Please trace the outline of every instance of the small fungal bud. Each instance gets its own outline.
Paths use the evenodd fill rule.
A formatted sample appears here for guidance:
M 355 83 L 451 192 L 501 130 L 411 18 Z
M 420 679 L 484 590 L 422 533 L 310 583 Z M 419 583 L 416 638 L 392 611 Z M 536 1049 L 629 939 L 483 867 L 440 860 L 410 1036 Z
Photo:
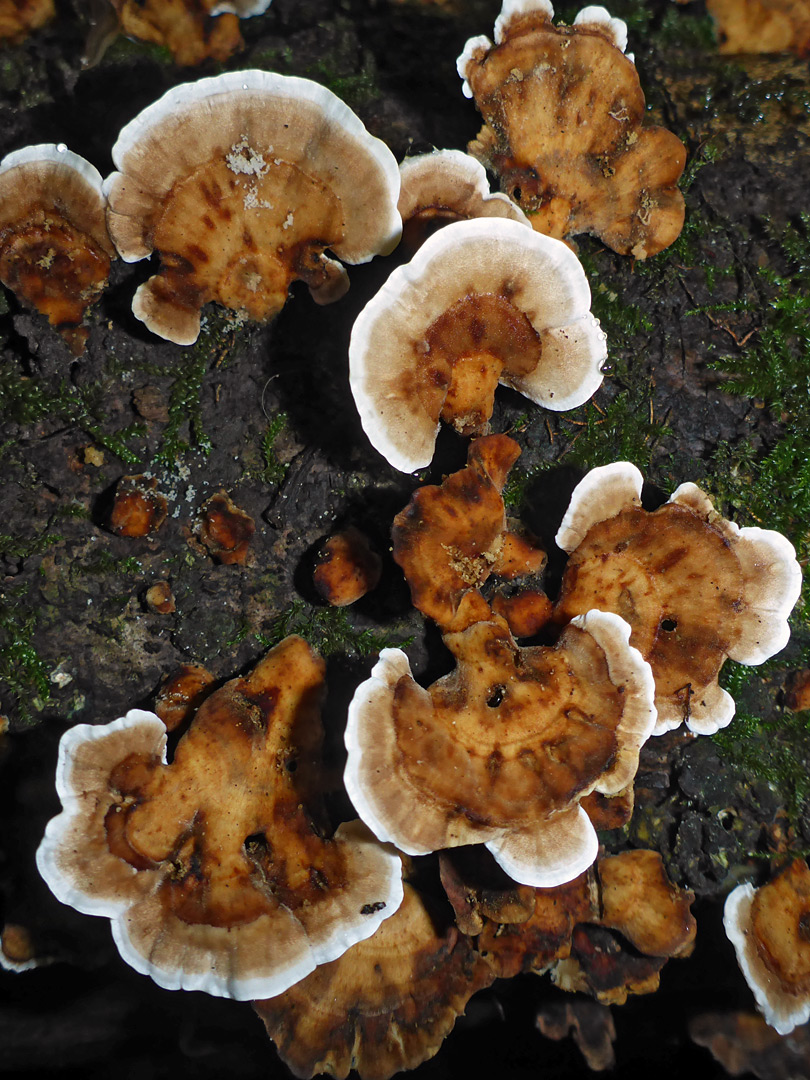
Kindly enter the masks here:
M 105 459 L 104 452 L 99 448 L 91 445 L 83 448 L 83 461 L 85 465 L 90 465 L 97 468 L 103 466 Z
M 366 536 L 355 527 L 351 526 L 341 532 L 330 537 L 321 550 L 313 576 L 315 587 L 322 598 L 332 606 L 345 606 L 353 603 L 375 588 L 380 579 L 382 564 L 380 556 L 372 549 Z
M 149 587 L 146 591 L 144 598 L 146 605 L 150 611 L 159 614 L 169 614 L 176 611 L 176 606 L 174 597 L 168 582 L 164 581 L 158 581 Z
M 167 518 L 167 502 L 165 497 L 157 491 L 157 482 L 155 478 L 142 475 L 123 476 L 118 483 L 109 522 L 110 529 L 117 535 L 132 538 L 144 537 L 156 532 Z
M 810 709 L 810 668 L 792 672 L 788 677 L 786 684 L 784 701 L 785 707 L 793 711 L 804 711 Z
M 163 721 L 168 731 L 173 731 L 192 715 L 212 687 L 215 680 L 213 674 L 201 665 L 184 664 L 164 680 L 158 692 L 155 704 L 155 713 Z
M 9 922 L 2 930 L 0 937 L 0 967 L 13 971 L 26 971 L 36 966 L 42 962 L 37 960 L 35 947 L 28 929 L 21 925 Z
M 236 506 L 225 491 L 220 491 L 209 499 L 202 507 L 198 530 L 199 538 L 211 555 L 220 563 L 244 565 L 247 559 L 248 549 L 255 530 L 254 521 L 247 513 Z

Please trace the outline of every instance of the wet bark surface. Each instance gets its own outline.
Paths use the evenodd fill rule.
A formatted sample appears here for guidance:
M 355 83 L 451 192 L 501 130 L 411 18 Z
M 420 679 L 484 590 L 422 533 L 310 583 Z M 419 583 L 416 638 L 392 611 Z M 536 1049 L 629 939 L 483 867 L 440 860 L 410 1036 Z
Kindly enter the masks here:
M 288 1076 L 248 1005 L 161 990 L 119 961 L 105 920 L 81 916 L 55 901 L 37 875 L 33 855 L 48 819 L 60 810 L 53 782 L 59 736 L 72 723 L 106 723 L 133 707 L 151 708 L 159 683 L 183 663 L 205 664 L 220 682 L 242 672 L 287 632 L 300 632 L 327 656 L 329 692 L 325 712 L 330 768 L 339 776 L 346 705 L 383 645 L 404 644 L 420 682 L 429 682 L 452 666 L 434 629 L 410 606 L 407 588 L 389 552 L 391 522 L 420 482 L 436 482 L 465 463 L 467 441 L 444 429 L 433 464 L 419 477 L 398 474 L 368 445 L 348 385 L 347 345 L 354 318 L 402 257 L 397 254 L 350 269 L 351 291 L 338 304 L 317 308 L 300 285 L 272 325 L 255 325 L 209 306 L 199 342 L 187 349 L 155 338 L 132 316 L 130 298 L 155 264 L 114 262 L 110 286 L 90 315 L 87 351 L 77 359 L 43 318 L 0 291 L 0 708 L 8 729 L 0 738 L 0 924 L 24 927 L 43 966 L 20 974 L 0 972 L 0 1073 L 140 1077 L 177 1075 Z M 807 339 L 773 319 L 781 296 L 808 313 L 807 177 L 810 173 L 810 83 L 805 62 L 789 57 L 718 57 L 703 6 L 627 2 L 613 13 L 627 18 L 651 121 L 667 125 L 687 144 L 687 225 L 676 246 L 642 265 L 618 256 L 587 236 L 578 244 L 610 348 L 608 377 L 592 403 L 568 414 L 546 414 L 512 391 L 498 390 L 491 428 L 517 438 L 523 450 L 507 490 L 509 508 L 550 545 L 575 482 L 592 466 L 629 458 L 645 471 L 652 505 L 687 479 L 704 485 L 737 523 L 783 528 L 804 552 L 801 421 L 793 392 L 743 373 L 768 366 L 767 336 L 775 327 L 806 386 Z M 108 174 L 112 145 L 122 125 L 174 84 L 229 68 L 258 67 L 317 79 L 346 100 L 398 158 L 435 147 L 464 148 L 481 124 L 473 104 L 462 96 L 454 62 L 469 35 L 491 33 L 498 2 L 447 5 L 375 0 L 276 0 L 265 15 L 241 23 L 246 48 L 225 64 L 179 69 L 164 50 L 118 38 L 94 68 L 80 64 L 90 20 L 82 4 L 59 3 L 56 21 L 0 54 L 0 156 L 27 144 L 63 142 Z M 752 675 L 736 672 L 745 752 L 730 749 L 737 719 L 723 742 L 671 732 L 644 747 L 631 825 L 602 837 L 608 850 L 647 846 L 661 851 L 673 879 L 697 893 L 698 945 L 692 958 L 667 965 L 659 992 L 613 1009 L 620 1075 L 679 1075 L 685 1066 L 725 1074 L 688 1040 L 688 1020 L 709 1009 L 754 1007 L 721 928 L 722 897 L 740 879 L 764 880 L 769 855 L 810 847 L 801 783 L 810 748 L 782 706 L 785 677 L 805 663 L 810 634 L 798 618 L 785 658 Z M 439 1055 L 419 1070 L 420 1076 L 455 1076 L 470 1065 L 516 1077 L 588 1075 L 571 1042 L 551 1042 L 534 1029 L 537 1009 L 560 991 L 527 975 L 478 994 Z M 350 524 L 364 531 L 384 558 L 381 584 L 358 604 L 340 611 L 324 607 L 311 582 L 315 554 L 323 538 Z M 115 535 L 108 526 L 115 488 L 123 475 L 153 477 L 169 511 L 160 529 L 140 539 Z M 200 508 L 222 489 L 256 524 L 245 564 L 217 562 L 201 539 Z M 797 490 L 779 492 L 760 463 L 794 438 Z M 145 594 L 157 582 L 168 583 L 176 610 L 154 611 Z M 551 555 L 547 588 L 558 587 L 562 556 Z M 350 814 L 337 782 L 332 802 L 336 816 Z M 763 505 L 776 506 L 778 523 L 760 519 Z

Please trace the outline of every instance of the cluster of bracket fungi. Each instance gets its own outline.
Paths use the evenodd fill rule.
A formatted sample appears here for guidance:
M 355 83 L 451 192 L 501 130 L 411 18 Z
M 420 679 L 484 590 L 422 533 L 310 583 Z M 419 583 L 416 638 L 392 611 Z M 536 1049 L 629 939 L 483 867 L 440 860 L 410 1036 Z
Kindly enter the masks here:
M 392 524 L 393 551 L 417 609 L 435 624 L 456 665 L 427 689 L 414 680 L 405 652 L 387 648 L 348 707 L 344 783 L 359 818 L 334 829 L 326 809 L 321 764 L 324 664 L 301 638 L 287 637 L 244 676 L 214 690 L 207 674 L 195 669 L 187 698 L 170 682 L 155 713 L 135 710 L 107 725 L 77 725 L 62 738 L 56 780 L 64 811 L 50 823 L 36 859 L 55 896 L 85 913 L 107 916 L 124 960 L 162 985 L 252 1001 L 293 1073 L 383 1078 L 432 1056 L 473 993 L 496 979 L 531 970 L 610 1004 L 655 988 L 665 959 L 692 951 L 691 893 L 670 883 L 657 853 L 638 850 L 600 859 L 597 832 L 629 821 L 640 750 L 650 737 L 683 724 L 699 735 L 729 724 L 735 705 L 716 680 L 726 658 L 757 665 L 784 646 L 801 576 L 790 542 L 775 532 L 728 523 L 699 488 L 685 483 L 658 509 L 645 508 L 639 471 L 625 461 L 589 472 L 575 489 L 555 542 L 569 557 L 556 601 L 543 591 L 544 552 L 535 538 L 506 516 L 501 492 L 520 449 L 507 435 L 488 433 L 496 385 L 508 384 L 545 409 L 568 409 L 587 401 L 601 383 L 606 338 L 591 313 L 589 283 L 567 238 L 592 231 L 619 252 L 645 258 L 673 242 L 684 218 L 678 182 L 686 151 L 670 132 L 642 126 L 643 99 L 622 24 L 601 8 L 586 8 L 571 27 L 554 25 L 548 0 L 506 0 L 494 35 L 467 43 L 458 67 L 486 122 L 472 149 L 523 207 L 490 191 L 480 162 L 457 151 L 438 151 L 400 166 L 335 95 L 314 83 L 259 71 L 236 72 L 176 87 L 126 125 L 112 151 L 117 171 L 106 179 L 63 146 L 27 147 L 0 163 L 0 278 L 60 329 L 76 352 L 85 344 L 84 313 L 105 285 L 111 257 L 136 261 L 158 252 L 161 270 L 137 289 L 132 310 L 152 332 L 182 345 L 197 339 L 202 305 L 212 301 L 262 321 L 280 311 L 293 280 L 304 280 L 317 304 L 338 301 L 349 284 L 344 266 L 392 251 L 403 229 L 415 256 L 395 272 L 357 318 L 350 344 L 350 383 L 368 439 L 394 468 L 411 472 L 430 463 L 441 422 L 472 438 L 466 468 L 418 491 Z M 348 604 L 377 582 L 379 564 L 355 530 L 336 538 L 317 569 L 318 588 Z M 784 940 L 757 945 L 743 929 L 750 968 L 775 969 Z M 426 856 L 437 853 L 445 906 L 419 889 Z M 808 968 L 790 975 L 789 997 L 808 993 Z M 733 910 L 768 923 L 747 894 Z M 169 762 L 166 731 L 187 725 Z M 529 118 L 540 113 L 550 128 L 532 136 Z M 591 78 L 609 89 L 599 101 Z

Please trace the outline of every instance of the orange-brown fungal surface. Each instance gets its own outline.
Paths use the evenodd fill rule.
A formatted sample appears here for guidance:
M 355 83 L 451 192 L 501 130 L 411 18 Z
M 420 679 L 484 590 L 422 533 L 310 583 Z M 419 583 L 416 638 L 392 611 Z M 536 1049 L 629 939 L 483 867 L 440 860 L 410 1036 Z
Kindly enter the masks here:
M 327 89 L 312 81 L 255 70 L 230 72 L 173 88 L 124 127 L 111 153 L 118 170 L 106 179 L 109 231 L 123 260 L 138 261 L 157 251 L 161 256 L 161 270 L 137 289 L 132 309 L 151 331 L 178 344 L 191 344 L 198 338 L 201 306 L 212 300 L 258 321 L 270 319 L 283 307 L 292 281 L 305 280 L 316 303 L 328 303 L 345 293 L 349 281 L 342 265 L 323 253 L 327 248 L 346 263 L 359 263 L 392 249 L 400 237 L 401 221 L 396 209 L 400 178 L 396 161 L 384 143 L 370 135 L 353 112 Z
M 471 935 L 479 935 L 488 921 L 500 924 L 522 923 L 530 917 L 535 909 L 535 891 L 532 887 L 518 884 L 510 879 L 487 852 L 478 845 L 442 851 L 439 855 L 440 876 L 443 888 L 454 911 L 457 925 L 462 932 Z
M 313 574 L 314 585 L 321 597 L 332 606 L 346 606 L 355 602 L 375 588 L 379 582 L 382 569 L 382 561 L 378 553 L 373 550 L 366 535 L 354 526 L 350 526 L 326 540 L 319 554 Z
M 803 58 L 810 55 L 810 0 L 707 0 L 707 10 L 715 21 L 720 53 L 728 54 L 745 53 L 771 53 L 792 52 Z
M 198 526 L 198 534 L 202 543 L 208 551 L 218 562 L 228 565 L 234 564 L 244 565 L 247 560 L 251 541 L 255 532 L 255 523 L 249 514 L 239 508 L 223 490 L 210 497 L 201 508 Z
M 556 647 L 519 648 L 501 623 L 479 622 L 443 638 L 456 659 L 456 669 L 425 690 L 414 681 L 404 652 L 385 649 L 369 680 L 359 687 L 350 706 L 346 737 L 348 756 L 344 782 L 357 811 L 380 839 L 390 840 L 408 854 L 421 854 L 447 847 L 484 843 L 514 881 L 547 887 L 572 879 L 597 857 L 596 833 L 578 801 L 590 791 L 618 792 L 636 775 L 639 748 L 650 734 L 654 721 L 652 676 L 636 650 L 628 647 L 629 627 L 614 615 L 593 611 L 566 627 Z
M 229 3 L 221 3 L 217 0 L 110 0 L 118 18 L 121 32 L 130 37 L 166 47 L 170 50 L 176 63 L 185 66 L 194 66 L 207 59 L 223 62 L 244 45 L 239 28 L 239 18 L 261 13 L 269 6 L 270 0 L 233 0 Z
M 650 957 L 631 950 L 618 934 L 598 925 L 584 924 L 576 926 L 572 934 L 570 954 L 554 964 L 551 973 L 552 981 L 563 990 L 589 994 L 604 1005 L 620 1005 L 625 1003 L 628 996 L 654 993 L 660 985 L 660 973 L 666 963 L 666 957 Z
M 322 967 L 278 997 L 253 1003 L 284 1061 L 296 1077 L 307 1078 L 323 1072 L 342 1080 L 354 1069 L 362 1080 L 386 1080 L 401 1070 L 412 1069 L 435 1054 L 474 992 L 491 984 L 494 974 L 469 941 L 412 887 L 406 883 L 401 908 L 368 939 L 354 946 L 339 959 Z
M 215 676 L 202 665 L 183 664 L 161 684 L 155 702 L 155 713 L 164 724 L 168 731 L 173 731 L 191 717 L 203 700 L 211 691 L 215 682 Z
M 24 40 L 30 32 L 43 26 L 55 16 L 54 0 L 0 0 L 0 43 L 17 44 Z
M 767 884 L 756 890 L 749 884 L 739 886 L 730 893 L 725 903 L 724 920 L 726 932 L 735 949 L 739 965 L 765 1019 L 781 1035 L 785 1035 L 810 1018 L 810 874 L 805 860 L 797 858 Z
M 13 152 L 0 161 L 0 279 L 25 304 L 41 312 L 63 336 L 74 353 L 82 353 L 88 335 L 82 321 L 87 310 L 105 288 L 115 249 L 108 235 L 105 218 L 106 200 L 102 192 L 102 178 L 92 165 L 60 144 L 41 144 Z
M 73 727 L 61 740 L 56 786 L 65 809 L 49 823 L 36 857 L 40 871 L 57 898 L 83 912 L 111 918 L 115 942 L 127 962 L 165 987 L 201 989 L 216 995 L 246 999 L 278 993 L 373 932 L 401 901 L 401 860 L 381 847 L 360 822 L 343 824 L 332 835 L 322 804 L 320 707 L 324 665 L 302 639 L 292 636 L 270 651 L 247 676 L 232 680 L 206 698 L 168 763 L 165 726 L 155 714 L 136 710 L 109 725 Z
M 408 581 L 414 606 L 447 631 L 463 630 L 473 623 L 492 618 L 491 611 L 479 590 L 500 561 L 505 541 L 506 521 L 501 493 L 509 471 L 521 452 L 516 442 L 504 435 L 490 435 L 476 440 L 469 446 L 467 467 L 446 478 L 440 486 L 425 486 L 416 491 L 408 505 L 394 519 L 392 530 L 393 555 Z
M 157 490 L 157 479 L 141 474 L 121 477 L 117 485 L 109 520 L 109 528 L 117 535 L 130 538 L 141 538 L 155 533 L 166 520 L 168 509 L 167 499 Z
M 401 186 L 398 209 L 403 220 L 403 242 L 410 251 L 414 251 L 438 228 L 452 221 L 484 216 L 509 218 L 530 225 L 523 212 L 511 199 L 501 193 L 491 193 L 484 167 L 474 158 L 458 150 L 449 149 L 408 157 L 400 165 Z
M 711 733 L 731 722 L 735 702 L 718 684 L 718 675 L 726 657 L 748 664 L 759 664 L 785 646 L 789 636 L 788 617 L 801 589 L 801 572 L 791 543 L 779 533 L 761 528 L 740 528 L 717 513 L 708 497 L 693 484 L 682 484 L 665 504 L 652 513 L 641 508 L 642 476 L 633 464 L 620 462 L 590 471 L 577 486 L 557 536 L 557 544 L 570 553 L 554 617 L 562 622 L 593 607 L 621 615 L 632 627 L 631 640 L 649 662 L 656 680 L 657 734 L 685 723 L 695 733 Z
M 584 8 L 572 26 L 552 24 L 553 9 L 548 0 L 505 0 L 495 27 L 495 44 L 483 36 L 470 39 L 457 63 L 466 94 L 473 97 L 486 123 L 468 150 L 499 175 L 501 188 L 515 198 L 537 231 L 562 239 L 585 233 L 594 234 L 615 251 L 643 259 L 669 246 L 679 236 L 684 220 L 684 199 L 677 187 L 686 159 L 686 149 L 676 136 L 662 127 L 644 126 L 645 102 L 634 61 L 624 54 L 626 27 L 620 20 L 610 19 L 604 8 Z

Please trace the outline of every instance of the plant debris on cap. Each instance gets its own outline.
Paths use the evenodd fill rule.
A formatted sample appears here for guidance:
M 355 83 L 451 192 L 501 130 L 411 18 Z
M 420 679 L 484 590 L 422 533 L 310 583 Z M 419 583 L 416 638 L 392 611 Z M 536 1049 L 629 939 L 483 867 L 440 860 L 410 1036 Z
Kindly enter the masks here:
M 726 54 L 752 53 L 763 54 L 792 52 L 801 57 L 810 56 L 810 4 L 805 0 L 707 0 L 707 9 L 715 23 L 719 43 L 718 52 Z
M 408 505 L 394 519 L 392 530 L 393 557 L 405 574 L 414 606 L 446 631 L 463 630 L 474 622 L 492 619 L 492 610 L 479 590 L 491 573 L 510 576 L 533 558 L 535 572 L 545 565 L 545 553 L 508 532 L 501 492 L 509 471 L 520 452 L 517 442 L 501 434 L 478 438 L 469 446 L 467 467 L 445 478 L 440 486 L 429 485 L 416 490 Z
M 352 604 L 374 589 L 379 582 L 382 570 L 382 561 L 378 553 L 373 550 L 366 535 L 353 525 L 328 538 L 319 553 L 313 576 L 313 582 L 318 593 L 329 605 L 341 607 Z
M 227 3 L 216 0 L 108 0 L 117 15 L 120 31 L 129 37 L 167 47 L 176 63 L 186 66 L 197 65 L 207 59 L 224 61 L 244 45 L 239 29 L 239 19 L 261 14 L 270 6 L 271 0 L 231 0 Z
M 20 44 L 34 30 L 41 28 L 55 16 L 54 0 L 6 0 L 0 7 L 0 42 L 10 44 Z
M 345 738 L 348 754 L 344 781 L 356 810 L 380 839 L 390 840 L 409 855 L 468 844 L 485 844 L 505 871 L 517 882 L 548 887 L 571 879 L 592 863 L 597 853 L 597 836 L 578 800 L 591 791 L 614 792 L 623 789 L 636 773 L 639 751 L 655 724 L 652 675 L 638 652 L 628 645 L 629 627 L 615 615 L 593 611 L 566 627 L 556 647 L 518 647 L 503 625 L 482 621 L 442 639 L 455 656 L 457 668 L 425 690 L 414 681 L 404 652 L 384 649 L 369 679 L 358 688 L 351 703 Z
M 409 473 L 430 464 L 442 419 L 465 435 L 486 435 L 498 382 L 511 387 L 538 404 L 555 411 L 573 408 L 587 401 L 602 383 L 602 366 L 607 354 L 604 335 L 590 310 L 590 290 L 583 268 L 569 247 L 507 219 L 480 218 L 452 223 L 430 236 L 409 263 L 396 269 L 359 315 L 352 330 L 349 353 L 351 387 L 364 429 L 373 446 L 396 468 Z
M 327 303 L 342 296 L 349 284 L 344 267 L 324 253 L 327 248 L 346 263 L 360 263 L 391 250 L 399 240 L 402 222 L 396 209 L 399 186 L 398 164 L 384 143 L 370 135 L 355 114 L 328 89 L 310 80 L 247 69 L 174 87 L 123 128 L 111 154 L 118 170 L 106 179 L 109 231 L 123 260 L 138 261 L 158 251 L 162 269 L 137 289 L 132 309 L 151 331 L 178 344 L 191 344 L 198 338 L 201 306 L 212 300 L 261 322 L 281 310 L 293 280 L 305 280 L 316 302 Z
M 484 167 L 474 157 L 459 150 L 443 149 L 407 158 L 400 164 L 401 188 L 397 207 L 403 220 L 403 241 L 412 251 L 417 249 L 432 232 L 451 221 L 481 217 L 507 218 L 529 225 L 529 221 L 521 209 L 506 194 L 491 192 Z
M 765 1019 L 782 1036 L 810 1019 L 810 888 L 810 872 L 804 859 L 796 858 L 767 884 L 757 889 L 750 884 L 739 885 L 727 897 L 724 913 L 725 930 L 735 949 L 739 965 Z
M 83 353 L 88 331 L 81 323 L 89 306 L 97 300 L 106 285 L 115 248 L 108 235 L 105 217 L 106 206 L 101 176 L 91 164 L 61 144 L 40 144 L 9 153 L 0 163 L 0 280 L 26 304 L 45 314 L 76 355 Z
M 401 908 L 369 938 L 356 945 L 334 962 L 324 965 L 280 996 L 254 1004 L 282 1058 L 296 1077 L 307 1078 L 323 1072 L 343 1080 L 353 1068 L 362 1080 L 386 1080 L 401 1070 L 412 1069 L 435 1054 L 472 995 L 495 980 L 492 969 L 475 950 L 472 942 L 447 921 L 439 907 L 431 903 L 407 883 Z
M 562 239 L 584 233 L 594 234 L 615 251 L 643 259 L 669 246 L 679 236 L 684 220 L 684 199 L 677 185 L 686 161 L 686 149 L 676 136 L 662 127 L 644 126 L 645 102 L 634 61 L 623 53 L 627 42 L 626 25 L 601 7 L 591 6 L 580 11 L 572 26 L 552 25 L 553 9 L 548 0 L 506 0 L 495 26 L 495 44 L 483 35 L 469 40 L 457 62 L 467 96 L 473 96 L 486 124 L 467 149 L 499 175 L 501 186 L 523 208 L 535 230 Z
M 591 470 L 576 488 L 555 541 L 569 555 L 555 616 L 561 621 L 594 607 L 622 615 L 632 626 L 631 640 L 650 663 L 656 683 L 657 734 L 685 723 L 695 733 L 713 733 L 730 722 L 734 712 L 733 698 L 718 685 L 717 677 L 727 656 L 743 664 L 759 664 L 783 648 L 789 639 L 788 617 L 800 594 L 801 573 L 792 544 L 778 532 L 757 527 L 741 528 L 719 515 L 707 495 L 692 483 L 681 485 L 666 504 L 652 513 L 641 508 L 642 475 L 632 463 L 620 462 Z
M 167 764 L 165 725 L 152 713 L 136 710 L 105 726 L 78 725 L 62 736 L 56 785 L 65 810 L 50 822 L 36 856 L 39 870 L 57 898 L 85 913 L 111 918 L 114 938 L 124 960 L 168 989 L 197 989 L 243 1000 L 278 993 L 369 935 L 396 909 L 402 898 L 401 859 L 379 845 L 360 822 L 342 824 L 332 836 L 323 809 L 320 706 L 324 665 L 301 638 L 291 636 L 269 652 L 246 677 L 234 679 L 205 699 Z

